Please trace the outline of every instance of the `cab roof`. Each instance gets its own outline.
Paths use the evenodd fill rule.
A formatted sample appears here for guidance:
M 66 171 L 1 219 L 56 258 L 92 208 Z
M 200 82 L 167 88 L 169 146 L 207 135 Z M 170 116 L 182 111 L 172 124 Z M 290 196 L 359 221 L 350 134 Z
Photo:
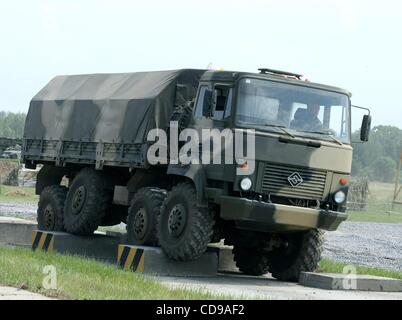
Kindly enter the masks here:
M 348 95 L 350 98 L 352 95 L 350 92 L 344 89 L 337 87 L 316 83 L 298 79 L 295 78 L 277 74 L 270 74 L 245 72 L 231 71 L 223 71 L 209 70 L 204 73 L 200 81 L 211 81 L 234 82 L 238 79 L 247 77 L 286 83 L 307 87 L 329 91 L 335 92 Z

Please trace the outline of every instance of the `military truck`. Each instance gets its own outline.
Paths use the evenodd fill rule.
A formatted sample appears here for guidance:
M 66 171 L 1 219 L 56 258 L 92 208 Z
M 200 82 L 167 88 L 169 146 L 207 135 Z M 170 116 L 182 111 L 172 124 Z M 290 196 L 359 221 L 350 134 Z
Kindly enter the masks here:
M 278 279 L 296 281 L 302 271 L 316 270 L 321 256 L 324 230 L 333 231 L 347 218 L 346 203 L 352 159 L 351 134 L 351 94 L 343 89 L 305 81 L 301 75 L 268 69 L 259 69 L 260 73 L 183 69 L 170 71 L 62 76 L 55 77 L 31 101 L 24 131 L 22 159 L 28 169 L 43 164 L 37 178 L 36 192 L 40 197 L 37 214 L 39 227 L 45 230 L 65 231 L 80 235 L 90 235 L 100 226 L 114 225 L 123 222 L 127 224 L 127 240 L 130 244 L 159 245 L 170 259 L 181 261 L 198 259 L 206 250 L 209 243 L 223 241 L 233 247 L 234 259 L 241 272 L 251 275 L 260 275 L 270 272 Z M 197 131 L 204 129 L 228 130 L 235 133 L 254 132 L 254 156 L 230 163 L 178 163 L 169 158 L 166 162 L 150 163 L 147 153 L 152 145 L 148 136 L 153 129 L 169 132 L 175 122 L 179 133 L 191 128 Z M 369 113 L 362 118 L 361 141 L 368 141 L 371 118 Z M 239 167 L 245 168 L 253 162 L 255 169 L 246 175 L 238 173 Z M 169 134 L 167 149 L 176 143 Z

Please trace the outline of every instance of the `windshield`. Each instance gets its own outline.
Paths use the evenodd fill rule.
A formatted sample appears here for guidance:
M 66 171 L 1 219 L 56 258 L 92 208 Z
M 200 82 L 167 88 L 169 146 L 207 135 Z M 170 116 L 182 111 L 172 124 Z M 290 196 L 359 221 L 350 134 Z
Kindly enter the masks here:
M 331 140 L 332 137 L 345 143 L 350 143 L 349 128 L 350 121 L 349 104 L 349 99 L 347 95 L 318 89 L 264 80 L 254 79 L 242 79 L 239 83 L 236 118 L 239 124 L 245 124 L 260 127 L 267 129 L 278 130 L 280 126 L 293 134 Z

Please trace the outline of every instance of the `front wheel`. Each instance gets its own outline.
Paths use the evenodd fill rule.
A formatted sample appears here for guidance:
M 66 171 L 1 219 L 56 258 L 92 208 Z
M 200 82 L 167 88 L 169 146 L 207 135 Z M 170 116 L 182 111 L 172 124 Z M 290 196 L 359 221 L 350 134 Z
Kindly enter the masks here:
M 200 257 L 206 250 L 212 238 L 213 233 L 214 219 L 211 211 L 206 208 L 202 208 L 197 205 L 196 191 L 192 184 L 184 182 L 179 184 L 172 189 L 163 203 L 160 216 L 158 220 L 157 231 L 159 242 L 163 250 L 170 259 L 180 261 L 185 261 L 194 260 Z
M 234 260 L 237 266 L 241 272 L 247 275 L 258 276 L 264 275 L 264 274 L 268 273 L 268 261 L 266 252 L 260 248 L 249 248 L 235 245 L 233 249 Z
M 317 229 L 306 231 L 278 235 L 280 245 L 271 251 L 268 255 L 269 270 L 274 278 L 284 281 L 291 281 L 298 282 L 301 272 L 313 272 L 316 270 L 321 259 L 321 255 L 323 250 L 323 244 L 324 240 L 323 236 L 323 232 Z

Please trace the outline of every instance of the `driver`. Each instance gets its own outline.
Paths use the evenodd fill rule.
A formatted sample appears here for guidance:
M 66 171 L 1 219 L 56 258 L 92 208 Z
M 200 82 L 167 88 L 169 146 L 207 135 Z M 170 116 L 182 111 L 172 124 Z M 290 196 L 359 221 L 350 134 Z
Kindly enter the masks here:
M 309 104 L 307 109 L 299 108 L 296 112 L 290 126 L 293 129 L 307 131 L 317 131 L 322 130 L 322 124 L 318 117 L 320 110 L 320 106 L 317 104 Z

